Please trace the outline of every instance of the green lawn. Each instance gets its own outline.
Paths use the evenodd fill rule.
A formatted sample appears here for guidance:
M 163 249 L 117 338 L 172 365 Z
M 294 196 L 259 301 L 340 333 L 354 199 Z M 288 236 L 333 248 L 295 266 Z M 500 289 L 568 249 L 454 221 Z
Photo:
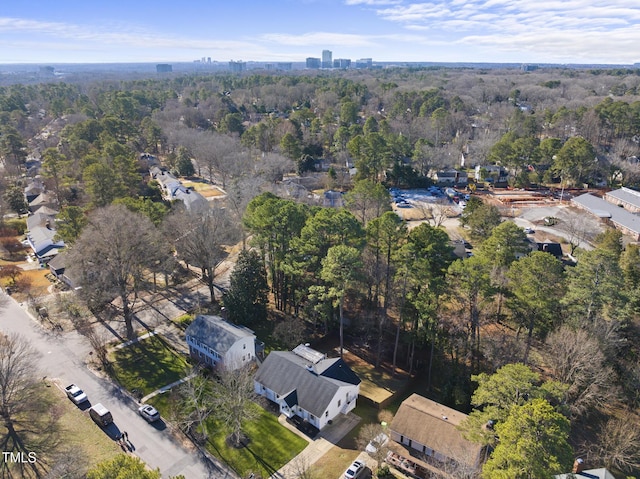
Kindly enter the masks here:
M 307 441 L 280 425 L 276 417 L 256 404 L 254 406 L 258 411 L 258 418 L 245 426 L 244 432 L 249 439 L 247 447 L 239 449 L 228 446 L 226 442 L 227 435 L 222 426 L 213 419 L 208 422 L 207 427 L 211 434 L 206 447 L 209 452 L 233 469 L 242 477 L 247 477 L 251 472 L 267 477 L 287 463 L 307 446 Z M 168 394 L 164 394 L 153 397 L 149 400 L 166 418 L 169 410 L 170 403 Z
M 287 463 L 307 446 L 307 441 L 280 425 L 276 417 L 259 406 L 255 405 L 259 412 L 258 418 L 245 426 L 244 432 L 249 439 L 249 443 L 246 447 L 238 449 L 228 446 L 226 442 L 227 434 L 222 431 L 220 426 L 213 420 L 209 426 L 209 431 L 220 431 L 210 436 L 207 446 L 208 451 L 227 464 L 244 478 L 252 472 L 263 477 L 268 477 Z
M 113 365 L 112 375 L 122 386 L 131 392 L 136 389 L 145 395 L 182 378 L 186 375 L 187 363 L 186 359 L 175 351 L 159 336 L 155 335 L 112 352 L 111 358 Z

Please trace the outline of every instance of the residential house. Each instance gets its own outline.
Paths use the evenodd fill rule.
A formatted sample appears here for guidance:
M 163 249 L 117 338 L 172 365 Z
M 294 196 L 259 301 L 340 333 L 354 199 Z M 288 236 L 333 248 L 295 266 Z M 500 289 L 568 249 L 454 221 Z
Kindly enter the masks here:
M 77 280 L 72 277 L 67 270 L 68 260 L 68 256 L 66 251 L 62 251 L 56 255 L 48 262 L 48 266 L 52 274 L 60 281 L 65 284 L 72 289 L 77 289 L 78 285 Z
M 343 193 L 338 191 L 330 190 L 324 191 L 323 205 L 324 207 L 339 208 L 344 205 L 343 198 Z
M 46 263 L 54 256 L 65 246 L 64 241 L 56 239 L 55 220 L 55 216 L 58 212 L 45 211 L 44 207 L 37 212 L 27 217 L 27 240 L 37 259 L 42 263 Z
M 550 253 L 558 259 L 562 259 L 563 255 L 562 247 L 560 243 L 550 242 L 536 242 L 537 250 Z
M 191 212 L 198 211 L 202 211 L 208 207 L 208 202 L 201 194 L 184 186 L 181 181 L 169 172 L 157 166 L 153 166 L 150 171 L 151 178 L 155 180 L 159 183 L 164 198 L 169 201 L 174 201 L 178 200 L 182 202 L 186 210 Z
M 387 461 L 402 471 L 419 478 L 448 477 L 446 472 L 463 466 L 467 470 L 480 467 L 482 446 L 465 439 L 458 427 L 467 417 L 467 415 L 414 393 L 402 403 L 389 427 L 390 449 Z
M 493 183 L 495 187 L 496 186 L 507 185 L 508 177 L 508 173 L 502 166 L 496 165 L 476 165 L 475 170 L 475 181 L 485 181 L 489 183 Z
M 437 185 L 444 186 L 453 186 L 457 183 L 458 171 L 454 169 L 449 169 L 436 172 L 434 176 L 434 179 Z
M 57 210 L 58 206 L 56 197 L 51 193 L 47 192 L 43 192 L 38 195 L 30 202 L 28 204 L 28 208 L 31 213 L 36 213 L 40 208 L 45 207 L 49 208 L 53 210 Z
M 256 338 L 253 331 L 243 326 L 230 323 L 218 316 L 198 315 L 186 330 L 186 341 L 189 347 L 190 356 L 197 361 L 212 368 L 222 366 L 229 369 L 236 369 L 252 362 L 256 357 L 255 342 Z
M 37 177 L 32 179 L 29 183 L 24 189 L 24 193 L 27 204 L 31 203 L 33 201 L 41 194 L 45 191 L 45 187 L 40 177 Z
M 360 379 L 341 358 L 328 358 L 323 354 L 304 345 L 299 345 L 292 351 L 272 351 L 260 366 L 255 378 L 255 392 L 278 405 L 281 413 L 292 419 L 298 418 L 321 430 L 341 414 L 346 414 L 354 409 L 359 392 Z
M 554 476 L 554 479 L 616 479 L 606 468 L 590 469 L 585 469 L 585 463 L 582 458 L 577 458 L 574 462 L 572 470 L 570 473 L 559 474 Z

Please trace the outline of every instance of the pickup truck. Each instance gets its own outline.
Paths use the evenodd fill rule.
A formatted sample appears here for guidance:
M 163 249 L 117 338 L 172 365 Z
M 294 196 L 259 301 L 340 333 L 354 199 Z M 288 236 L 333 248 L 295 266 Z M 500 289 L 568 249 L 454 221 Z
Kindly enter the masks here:
M 71 401 L 78 405 L 88 400 L 87 396 L 76 384 L 71 384 L 65 388 L 65 392 Z

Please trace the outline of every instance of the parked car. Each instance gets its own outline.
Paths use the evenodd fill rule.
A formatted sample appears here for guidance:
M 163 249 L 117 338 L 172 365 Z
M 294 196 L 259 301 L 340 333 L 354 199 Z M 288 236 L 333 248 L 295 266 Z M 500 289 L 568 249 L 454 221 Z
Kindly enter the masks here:
M 381 432 L 381 433 L 377 435 L 374 439 L 369 442 L 365 448 L 365 451 L 371 454 L 376 453 L 378 449 L 385 445 L 388 441 L 388 437 L 385 433 Z
M 65 391 L 70 400 L 75 404 L 78 405 L 88 400 L 86 393 L 75 384 L 71 384 L 65 388 Z
M 160 415 L 158 411 L 151 405 L 145 404 L 138 409 L 139 414 L 149 423 L 156 421 L 160 419 Z
M 349 467 L 346 471 L 344 475 L 344 479 L 355 479 L 360 477 L 363 473 L 365 469 L 365 465 L 364 462 L 356 460 Z
M 105 427 L 113 423 L 113 418 L 111 413 L 105 406 L 100 403 L 97 403 L 89 409 L 89 414 L 93 421 L 101 427 Z
M 525 235 L 526 234 L 534 234 L 535 232 L 535 230 L 531 228 L 524 228 Z

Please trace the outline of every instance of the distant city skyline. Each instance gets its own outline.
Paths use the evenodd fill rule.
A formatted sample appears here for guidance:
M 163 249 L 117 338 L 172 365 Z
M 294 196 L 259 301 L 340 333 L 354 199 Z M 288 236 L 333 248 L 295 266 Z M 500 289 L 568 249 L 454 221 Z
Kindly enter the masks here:
M 209 57 L 213 62 L 244 61 L 281 62 L 304 62 L 308 57 L 321 58 L 324 50 L 331 51 L 334 59 L 372 58 L 380 62 L 462 62 L 632 64 L 640 62 L 640 3 L 636 0 L 446 0 L 418 1 L 396 0 L 245 0 L 230 2 L 193 1 L 188 4 L 158 0 L 152 4 L 119 0 L 90 2 L 75 0 L 56 2 L 36 0 L 25 2 L 5 2 L 0 10 L 0 63 L 70 63 L 187 62 Z

